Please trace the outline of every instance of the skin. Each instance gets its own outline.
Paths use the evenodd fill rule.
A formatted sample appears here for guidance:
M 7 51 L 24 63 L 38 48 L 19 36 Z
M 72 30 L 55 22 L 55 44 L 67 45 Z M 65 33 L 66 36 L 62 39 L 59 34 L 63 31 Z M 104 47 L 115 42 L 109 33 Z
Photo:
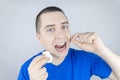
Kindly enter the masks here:
M 38 39 L 45 48 L 46 50 L 50 51 L 53 57 L 53 63 L 57 65 L 62 62 L 62 59 L 63 61 L 66 55 L 67 55 L 70 43 L 70 40 L 71 36 L 68 22 L 66 18 L 63 13 L 59 12 L 49 12 L 51 13 L 46 13 L 41 16 L 41 21 L 42 19 L 41 24 L 42 22 L 41 26 L 42 25 L 40 29 L 40 33 L 37 33 L 37 37 Z M 66 49 L 60 52 L 59 52 L 55 49 L 55 45 L 61 43 L 61 42 L 65 42 L 65 41 L 67 42 Z M 52 16 L 49 16 L 50 15 Z
M 63 61 L 66 56 L 67 55 L 70 43 L 71 42 L 72 42 L 78 46 L 81 49 L 91 52 L 95 53 L 108 63 L 108 65 L 112 68 L 113 72 L 111 74 L 109 78 L 115 80 L 120 80 L 120 56 L 119 56 L 115 54 L 107 48 L 104 45 L 101 40 L 97 35 L 97 34 L 93 32 L 77 33 L 75 34 L 71 37 L 69 26 L 68 20 L 67 19 L 63 13 L 59 12 L 48 12 L 50 13 L 45 13 L 41 15 L 41 21 L 42 23 L 40 29 L 40 33 L 37 33 L 36 35 L 38 39 L 45 48 L 46 50 L 50 51 L 53 57 L 53 59 L 52 63 L 56 65 L 58 65 Z M 48 73 L 46 72 L 46 68 L 42 68 L 43 65 L 47 63 L 48 60 L 49 62 L 49 58 L 44 55 L 42 55 L 37 57 L 31 62 L 31 63 L 28 69 L 29 74 L 30 76 L 30 80 L 46 80 L 48 76 Z M 55 45 L 65 41 L 67 42 L 66 47 L 64 50 L 60 51 L 58 51 L 55 49 Z
M 72 39 L 71 39 L 74 44 L 75 44 L 80 48 L 86 51 L 95 53 L 96 54 L 101 57 L 104 61 L 106 61 L 109 66 L 110 66 L 113 72 L 110 74 L 109 79 L 116 80 L 120 80 L 120 56 L 117 55 L 111 51 L 106 47 L 104 45 L 101 40 L 96 33 L 92 32 L 88 32 L 84 33 L 78 33 L 74 35 L 73 35 Z M 77 38 L 79 39 L 76 39 Z

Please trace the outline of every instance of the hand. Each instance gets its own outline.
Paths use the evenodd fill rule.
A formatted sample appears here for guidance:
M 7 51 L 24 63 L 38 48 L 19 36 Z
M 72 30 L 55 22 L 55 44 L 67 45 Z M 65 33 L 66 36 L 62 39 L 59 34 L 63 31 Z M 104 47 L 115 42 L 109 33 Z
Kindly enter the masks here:
M 96 34 L 97 33 L 91 32 L 88 32 L 84 33 L 76 33 L 76 34 L 72 36 L 71 41 L 75 44 L 80 48 L 86 51 L 90 52 L 99 53 L 99 51 L 101 51 L 104 47 L 104 46 L 101 40 Z
M 43 68 L 41 67 L 49 61 L 49 58 L 44 55 L 39 55 L 41 56 L 38 56 L 34 59 L 33 60 L 30 65 L 28 69 L 29 74 L 30 78 L 30 80 L 46 80 L 48 76 L 48 72 L 47 74 L 46 69 L 44 66 Z

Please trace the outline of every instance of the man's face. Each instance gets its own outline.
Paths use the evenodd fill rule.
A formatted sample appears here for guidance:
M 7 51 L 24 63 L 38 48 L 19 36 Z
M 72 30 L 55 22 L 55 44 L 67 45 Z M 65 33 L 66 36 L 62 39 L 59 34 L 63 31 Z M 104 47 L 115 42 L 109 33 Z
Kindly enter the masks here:
M 53 56 L 54 57 L 58 58 L 62 58 L 66 56 L 67 55 L 70 43 L 70 31 L 68 21 L 65 16 L 62 12 L 56 11 L 58 12 L 50 12 L 42 14 L 40 18 L 41 21 L 40 34 L 37 34 L 39 39 L 42 44 L 46 49 L 46 50 L 50 51 Z

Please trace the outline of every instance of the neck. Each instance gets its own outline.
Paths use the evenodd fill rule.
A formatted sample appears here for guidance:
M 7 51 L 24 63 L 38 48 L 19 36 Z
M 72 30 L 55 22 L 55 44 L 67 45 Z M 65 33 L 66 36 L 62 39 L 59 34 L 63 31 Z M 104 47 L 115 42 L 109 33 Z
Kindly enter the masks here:
M 65 57 L 60 58 L 62 57 L 58 58 L 59 57 L 53 57 L 53 61 L 51 62 L 55 65 L 58 65 L 62 63 L 64 61 Z

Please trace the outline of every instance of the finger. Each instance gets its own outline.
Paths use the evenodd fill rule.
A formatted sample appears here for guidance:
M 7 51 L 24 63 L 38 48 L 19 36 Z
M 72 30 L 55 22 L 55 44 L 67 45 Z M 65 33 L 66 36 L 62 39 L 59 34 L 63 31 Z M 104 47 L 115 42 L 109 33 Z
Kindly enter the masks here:
M 78 33 L 74 34 L 71 38 L 71 40 L 77 39 L 75 40 L 81 41 L 79 37 L 80 33 Z
M 32 61 L 29 67 L 29 69 L 39 69 L 40 68 L 49 61 L 49 58 L 44 55 L 40 55 L 42 56 L 39 56 Z
M 45 57 L 45 55 L 41 55 L 36 57 L 32 60 L 32 61 L 30 65 L 33 66 L 34 65 L 40 60 Z
M 80 33 L 79 36 L 81 43 L 85 43 L 83 44 L 87 43 L 87 38 L 86 38 L 89 34 L 89 32 L 84 32 L 86 33 Z
M 46 80 L 48 76 L 48 73 L 46 71 L 45 73 L 39 76 L 40 75 L 35 75 L 34 77 L 30 77 L 30 80 Z
M 83 43 L 88 43 L 87 40 L 87 38 L 89 34 L 89 32 L 85 32 L 85 34 L 84 32 L 82 37 Z
M 85 33 L 84 33 L 83 37 L 83 41 L 87 44 L 91 44 L 92 42 L 92 40 L 93 32 L 87 32 Z
M 36 69 L 42 68 L 50 59 L 49 57 L 46 57 L 42 59 L 37 62 L 33 67 Z
M 89 35 L 87 37 L 87 42 L 93 44 L 95 39 L 96 39 L 96 36 L 94 32 L 93 32 L 89 33 Z
M 82 45 L 81 41 L 74 39 L 72 39 L 72 42 L 80 48 L 82 49 Z
M 48 73 L 46 71 L 41 77 L 40 75 L 41 79 L 38 80 L 46 80 L 48 77 Z
M 32 76 L 32 78 L 36 78 L 42 76 L 45 72 L 46 74 L 46 70 L 47 71 L 45 67 L 41 68 L 38 70 L 34 70 L 33 72 L 33 69 L 30 73 L 30 76 Z
M 76 33 L 75 36 L 74 34 L 72 38 L 77 40 L 81 42 L 81 43 L 85 43 L 85 38 L 84 38 L 86 34 L 87 33 Z
M 85 43 L 85 40 L 84 39 L 85 33 L 79 33 L 79 36 L 78 37 L 81 42 L 81 43 Z
M 77 38 L 79 34 L 80 33 L 76 33 L 70 38 Z
M 47 70 L 44 66 L 43 68 L 40 68 L 40 70 L 38 70 L 36 74 L 40 74 L 38 75 L 40 76 L 47 72 Z

